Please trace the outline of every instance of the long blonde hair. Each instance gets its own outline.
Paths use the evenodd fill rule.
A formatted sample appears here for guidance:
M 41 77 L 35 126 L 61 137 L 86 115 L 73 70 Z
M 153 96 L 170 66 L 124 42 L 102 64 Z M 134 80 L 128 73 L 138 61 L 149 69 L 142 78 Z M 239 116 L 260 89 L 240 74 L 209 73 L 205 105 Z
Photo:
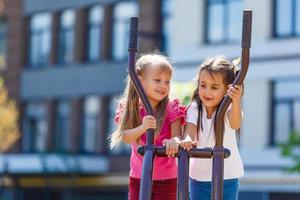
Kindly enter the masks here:
M 111 149 L 116 146 L 119 145 L 122 140 L 123 136 L 123 131 L 134 128 L 138 126 L 143 122 L 139 115 L 140 111 L 140 104 L 139 97 L 131 80 L 128 75 L 126 81 L 127 82 L 126 87 L 122 96 L 119 101 L 119 103 L 124 105 L 124 109 L 120 112 L 120 116 L 117 131 L 113 132 L 110 138 L 110 145 Z M 156 53 L 149 54 L 143 55 L 137 60 L 136 65 L 136 75 L 142 76 L 146 69 L 151 69 L 155 68 L 163 71 L 172 74 L 173 68 L 168 59 L 164 56 Z M 167 95 L 158 105 L 156 111 L 154 114 L 157 120 L 157 127 L 154 134 L 158 134 L 160 131 L 162 126 L 166 111 L 166 107 L 169 101 L 169 97 Z

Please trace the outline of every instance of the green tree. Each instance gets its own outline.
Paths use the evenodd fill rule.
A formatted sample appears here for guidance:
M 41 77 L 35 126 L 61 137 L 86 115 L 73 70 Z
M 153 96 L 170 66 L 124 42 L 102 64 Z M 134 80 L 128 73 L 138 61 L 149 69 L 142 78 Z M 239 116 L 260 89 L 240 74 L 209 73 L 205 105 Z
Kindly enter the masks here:
M 8 98 L 8 94 L 7 90 L 4 85 L 4 82 L 2 78 L 0 78 L 0 152 L 4 152 L 10 148 L 20 137 L 20 133 L 18 127 L 18 113 L 17 106 L 15 101 Z
M 295 172 L 300 173 L 300 134 L 298 131 L 294 130 L 293 130 L 289 136 L 289 137 L 285 143 L 280 144 L 281 150 L 281 154 L 282 156 L 291 158 L 294 161 L 293 166 L 292 166 L 286 169 L 290 172 Z
M 172 85 L 171 92 L 172 90 L 171 97 L 178 98 L 181 100 L 184 105 L 189 105 L 189 104 L 191 100 L 192 95 L 196 87 L 195 84 L 194 84 L 190 82 L 185 83 L 181 82 L 173 82 Z

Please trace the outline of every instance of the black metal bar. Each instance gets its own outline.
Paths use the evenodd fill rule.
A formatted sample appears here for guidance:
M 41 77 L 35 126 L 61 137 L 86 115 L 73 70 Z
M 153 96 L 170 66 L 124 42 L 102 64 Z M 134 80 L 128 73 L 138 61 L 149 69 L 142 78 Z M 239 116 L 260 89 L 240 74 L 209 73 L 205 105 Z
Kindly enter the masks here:
M 193 157 L 194 158 L 212 158 L 213 156 L 213 150 L 214 149 L 206 147 L 208 148 L 193 148 L 189 150 L 185 150 L 181 148 L 180 147 L 177 154 L 175 154 L 175 157 L 180 157 L 182 154 L 182 152 L 186 152 L 189 154 L 187 154 L 189 158 Z M 156 156 L 163 157 L 167 157 L 166 152 L 166 148 L 162 146 L 154 146 L 155 154 Z M 146 145 L 138 148 L 138 153 L 141 155 L 145 155 L 146 150 L 147 146 Z M 224 158 L 228 158 L 230 155 L 230 150 L 226 148 L 222 148 L 224 149 Z
M 189 196 L 189 152 L 184 150 L 180 150 L 182 151 L 179 151 L 178 164 L 178 169 L 177 194 L 177 200 L 187 200 Z
M 213 200 L 221 200 L 223 195 L 223 183 L 224 161 L 223 138 L 224 130 L 223 123 L 224 115 L 227 109 L 231 102 L 231 98 L 228 96 L 226 96 L 221 103 L 220 107 L 217 112 L 215 124 L 216 141 L 215 146 L 213 149 L 213 166 L 212 197 Z M 243 10 L 243 20 L 242 43 L 242 64 L 241 70 L 235 80 L 234 79 L 233 85 L 238 85 L 242 84 L 248 70 L 249 62 L 249 55 L 251 43 L 252 16 L 252 10 Z
M 130 33 L 129 37 L 128 62 L 129 75 L 134 86 L 138 94 L 144 105 L 146 110 L 149 115 L 153 115 L 153 110 L 151 105 L 137 76 L 135 69 L 136 54 L 137 50 L 138 34 L 138 18 L 133 16 L 130 20 Z M 150 200 L 152 192 L 152 174 L 153 170 L 154 150 L 153 146 L 154 136 L 154 130 L 150 128 L 147 132 L 147 142 L 145 155 L 143 159 L 142 174 L 140 189 L 139 198 L 145 200 Z

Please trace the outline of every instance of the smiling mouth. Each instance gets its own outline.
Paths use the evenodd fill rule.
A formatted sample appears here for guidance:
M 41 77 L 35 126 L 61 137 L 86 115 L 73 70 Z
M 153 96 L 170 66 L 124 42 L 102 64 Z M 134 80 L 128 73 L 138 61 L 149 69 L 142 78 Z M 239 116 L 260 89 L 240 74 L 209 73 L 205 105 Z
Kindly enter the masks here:
M 167 93 L 160 91 L 155 91 L 158 93 L 162 95 L 165 95 Z
M 204 100 L 208 101 L 212 101 L 214 99 L 212 98 L 204 97 Z

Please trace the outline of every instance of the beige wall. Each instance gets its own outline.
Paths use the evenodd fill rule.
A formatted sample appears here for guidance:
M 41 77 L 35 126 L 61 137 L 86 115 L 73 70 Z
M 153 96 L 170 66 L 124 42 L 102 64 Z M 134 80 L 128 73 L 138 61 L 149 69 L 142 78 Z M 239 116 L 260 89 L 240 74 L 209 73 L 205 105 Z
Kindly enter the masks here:
M 201 10 L 202 7 L 204 7 L 204 1 L 195 0 L 191 0 L 187 3 L 186 1 L 182 0 L 175 0 L 171 1 L 172 9 L 171 8 L 172 20 L 170 23 L 171 32 L 170 45 L 170 50 L 172 55 L 179 49 L 184 49 L 189 48 L 192 46 L 199 45 L 201 41 L 200 38 L 202 38 L 202 19 L 204 14 Z
M 254 40 L 254 42 L 260 42 L 266 40 L 271 36 L 272 14 L 272 0 L 262 0 L 264 1 L 258 0 L 245 0 L 244 7 L 244 8 L 248 8 L 253 10 L 253 20 L 252 18 L 253 24 L 253 28 L 252 37 Z
M 270 109 L 270 84 L 268 80 L 249 80 L 245 82 L 245 91 L 243 99 L 243 105 L 244 117 L 242 127 L 241 137 L 240 143 L 241 141 L 241 148 L 247 148 L 263 149 L 267 145 L 268 141 L 268 135 L 270 132 L 269 128 L 270 126 L 270 115 L 269 117 Z

